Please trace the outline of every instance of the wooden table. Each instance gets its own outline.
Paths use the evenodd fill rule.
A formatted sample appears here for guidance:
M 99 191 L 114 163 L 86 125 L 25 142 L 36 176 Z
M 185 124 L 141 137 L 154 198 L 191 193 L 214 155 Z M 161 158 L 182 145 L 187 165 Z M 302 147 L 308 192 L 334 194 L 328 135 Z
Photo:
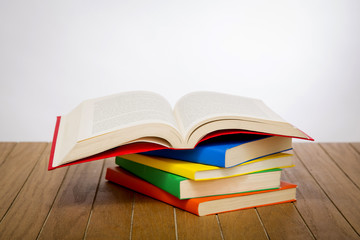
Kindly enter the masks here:
M 199 217 L 108 182 L 104 178 L 106 167 L 114 165 L 114 158 L 47 171 L 47 165 L 50 149 L 50 143 L 0 143 L 0 239 L 177 239 L 360 239 L 360 143 L 295 143 L 294 147 L 296 167 L 283 170 L 283 179 L 299 185 L 297 193 L 297 202 L 257 208 L 203 217 Z

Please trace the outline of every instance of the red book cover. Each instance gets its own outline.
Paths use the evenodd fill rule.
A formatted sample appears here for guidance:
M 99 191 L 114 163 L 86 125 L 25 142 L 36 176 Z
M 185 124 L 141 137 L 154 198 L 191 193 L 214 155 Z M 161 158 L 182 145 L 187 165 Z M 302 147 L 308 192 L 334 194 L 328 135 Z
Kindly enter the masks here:
M 278 189 L 244 193 L 224 195 L 181 200 L 161 189 L 131 174 L 124 170 L 119 167 L 112 167 L 107 169 L 106 177 L 105 178 L 110 181 L 148 196 L 192 213 L 196 215 L 201 216 L 202 214 L 199 210 L 201 204 L 204 203 L 223 199 L 228 198 L 235 198 L 244 197 L 257 194 L 263 194 L 280 191 L 297 187 L 297 185 L 285 182 L 281 182 L 281 187 Z M 251 206 L 243 207 L 236 207 L 236 203 L 234 208 L 226 210 L 227 211 L 232 211 L 249 208 L 264 206 L 287 202 L 291 202 L 296 201 L 295 197 L 290 199 L 284 199 L 280 201 L 263 203 Z M 217 214 L 215 213 L 226 212 L 224 211 L 217 211 L 219 212 L 214 212 L 204 215 Z

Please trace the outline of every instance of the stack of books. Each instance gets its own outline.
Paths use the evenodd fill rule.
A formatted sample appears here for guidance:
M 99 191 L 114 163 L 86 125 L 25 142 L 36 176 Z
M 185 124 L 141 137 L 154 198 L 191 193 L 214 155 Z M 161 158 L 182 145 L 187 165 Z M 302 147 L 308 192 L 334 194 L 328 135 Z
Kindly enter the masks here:
M 292 148 L 292 138 L 314 140 L 309 136 L 284 120 L 264 104 L 261 100 L 213 92 L 196 92 L 185 95 L 172 108 L 166 100 L 156 93 L 141 91 L 120 93 L 105 97 L 85 101 L 66 115 L 57 117 L 48 169 L 52 170 L 64 166 L 112 157 L 116 157 L 117 167 L 108 169 L 106 179 L 201 216 L 217 213 L 295 200 L 296 185 L 280 181 L 281 168 L 293 166 L 291 155 L 285 152 Z
M 149 152 L 142 154 L 131 154 L 116 157 L 116 163 L 119 167 L 107 168 L 106 179 L 113 182 L 190 212 L 200 216 L 274 204 L 295 201 L 296 197 L 296 185 L 281 181 L 281 169 L 287 167 L 293 167 L 293 159 L 291 154 L 285 153 L 291 149 L 291 138 L 284 137 L 242 134 L 225 136 L 205 141 L 194 149 L 186 150 L 161 150 Z

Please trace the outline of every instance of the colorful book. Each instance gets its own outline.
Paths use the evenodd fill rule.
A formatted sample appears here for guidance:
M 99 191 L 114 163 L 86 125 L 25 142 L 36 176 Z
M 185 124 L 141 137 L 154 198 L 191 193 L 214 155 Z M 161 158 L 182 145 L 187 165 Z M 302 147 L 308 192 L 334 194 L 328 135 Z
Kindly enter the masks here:
M 168 101 L 156 93 L 144 91 L 134 91 L 121 93 L 99 98 L 84 101 L 67 114 L 57 118 L 49 164 L 49 170 L 62 166 L 99 159 L 106 157 L 132 153 L 136 153 L 158 149 L 192 149 L 201 141 L 215 136 L 236 133 L 259 134 L 313 140 L 313 139 L 283 119 L 263 103 L 261 100 L 213 92 L 196 92 L 185 95 L 172 108 Z
M 164 202 L 176 207 L 187 211 L 199 216 L 209 215 L 218 213 L 263 206 L 296 201 L 296 185 L 285 182 L 281 182 L 281 187 L 278 189 L 262 191 L 225 195 L 214 196 L 210 197 L 196 198 L 181 200 L 165 191 L 141 179 L 119 167 L 107 168 L 106 179 L 122 186 L 153 198 Z
M 177 150 L 167 149 L 145 152 L 145 155 L 162 157 L 204 164 L 221 167 L 231 167 L 256 159 L 276 153 L 286 151 L 292 149 L 292 138 L 273 136 L 249 135 L 235 136 L 237 135 L 229 135 L 227 136 L 223 136 L 205 141 L 199 144 L 196 148 L 183 150 Z
M 294 166 L 293 155 L 286 153 L 278 153 L 240 164 L 230 168 L 225 168 L 214 166 L 190 162 L 172 159 L 153 156 L 149 156 L 141 154 L 129 154 L 116 157 L 116 160 L 120 158 L 132 161 L 144 165 L 155 168 L 193 180 L 207 180 L 231 177 L 277 168 L 285 168 Z
M 268 170 L 256 173 L 227 178 L 216 179 L 212 180 L 198 181 L 191 180 L 186 178 L 154 168 L 121 158 L 117 158 L 116 163 L 122 168 L 148 182 L 181 199 L 185 199 L 220 195 L 254 191 L 273 189 L 280 188 L 280 183 L 281 169 L 276 169 Z

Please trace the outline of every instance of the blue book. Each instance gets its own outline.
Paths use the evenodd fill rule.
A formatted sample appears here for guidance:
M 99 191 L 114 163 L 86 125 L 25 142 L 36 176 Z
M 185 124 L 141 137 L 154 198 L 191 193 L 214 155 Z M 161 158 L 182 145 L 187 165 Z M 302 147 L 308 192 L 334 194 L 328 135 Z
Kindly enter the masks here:
M 228 135 L 207 140 L 201 143 L 193 149 L 176 150 L 170 149 L 159 150 L 142 153 L 145 155 L 155 156 L 180 160 L 222 167 L 231 167 L 259 158 L 292 149 L 292 138 L 287 137 L 244 134 L 245 135 Z

